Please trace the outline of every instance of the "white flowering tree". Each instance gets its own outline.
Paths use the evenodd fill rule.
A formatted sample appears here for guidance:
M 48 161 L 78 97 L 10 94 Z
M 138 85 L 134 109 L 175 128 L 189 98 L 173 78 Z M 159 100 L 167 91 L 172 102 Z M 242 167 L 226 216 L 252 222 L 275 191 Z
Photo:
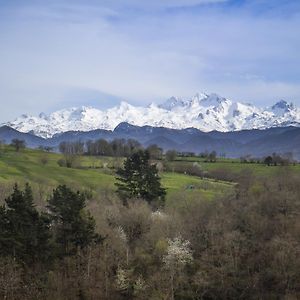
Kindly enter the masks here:
M 120 225 L 118 228 L 117 226 L 117 233 L 122 242 L 123 242 L 126 249 L 126 266 L 128 266 L 129 262 L 129 250 L 128 239 L 124 230 Z
M 171 298 L 173 300 L 174 299 L 175 277 L 181 273 L 186 265 L 192 262 L 193 258 L 192 253 L 190 246 L 190 242 L 188 240 L 184 240 L 180 237 L 177 237 L 173 239 L 168 239 L 168 243 L 167 252 L 163 258 L 163 262 L 165 267 L 169 272 L 170 276 L 170 280 Z
M 145 281 L 141 275 L 135 280 L 133 287 L 134 291 L 134 295 L 139 298 L 141 299 L 144 298 L 143 295 L 143 293 L 145 297 L 145 291 L 147 288 L 146 282 Z
M 116 274 L 116 283 L 118 290 L 123 292 L 124 291 L 128 290 L 129 286 L 129 276 L 128 271 L 123 269 L 119 267 Z

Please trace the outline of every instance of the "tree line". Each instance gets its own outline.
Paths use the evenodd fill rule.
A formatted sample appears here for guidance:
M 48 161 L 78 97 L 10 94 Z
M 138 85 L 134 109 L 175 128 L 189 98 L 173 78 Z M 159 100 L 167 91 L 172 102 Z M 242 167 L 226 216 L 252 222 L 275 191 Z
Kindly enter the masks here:
M 124 157 L 128 157 L 134 153 L 142 149 L 148 151 L 152 159 L 161 159 L 163 155 L 163 149 L 154 144 L 147 147 L 142 146 L 137 140 L 131 139 L 115 139 L 110 141 L 103 139 L 99 139 L 97 140 L 90 140 L 86 142 L 77 141 L 73 142 L 61 142 L 59 145 L 59 151 L 64 154 L 69 155 L 79 155 L 102 156 Z
M 197 157 L 202 158 L 204 162 L 217 162 L 218 157 L 225 158 L 226 154 L 222 152 L 218 154 L 216 150 L 201 152 L 197 154 L 193 152 L 183 152 L 172 149 L 165 151 L 162 148 L 155 144 L 150 145 L 146 148 L 140 144 L 137 140 L 131 139 L 115 139 L 111 141 L 103 139 L 96 140 L 90 140 L 83 142 L 79 140 L 70 142 L 64 141 L 59 144 L 58 149 L 64 156 L 64 159 L 59 161 L 59 165 L 64 166 L 71 167 L 76 160 L 76 156 L 84 155 L 97 156 L 128 157 L 135 152 L 141 149 L 146 149 L 149 153 L 151 159 L 160 160 L 164 158 L 168 161 L 173 161 L 178 158 L 191 157 Z M 280 165 L 282 166 L 296 163 L 292 152 L 288 152 L 282 154 L 273 152 L 272 154 L 261 157 L 255 157 L 249 154 L 240 157 L 240 163 L 252 163 L 265 164 L 269 166 L 276 166 Z M 24 140 L 14 139 L 9 144 L 18 152 L 25 148 L 26 144 Z M 39 146 L 39 149 L 45 152 L 49 152 L 54 151 L 54 148 L 49 146 Z M 4 142 L 0 140 L 0 146 L 4 144 Z
M 162 148 L 155 144 L 152 144 L 146 147 L 140 144 L 137 140 L 131 139 L 115 139 L 110 141 L 103 139 L 99 139 L 97 140 L 90 140 L 86 142 L 77 141 L 73 142 L 61 142 L 59 145 L 59 151 L 66 155 L 79 155 L 102 156 L 128 157 L 135 152 L 142 149 L 148 151 L 151 159 L 159 160 L 165 158 L 170 161 L 174 160 L 181 157 L 194 157 L 198 156 L 204 159 L 208 162 L 215 162 L 217 158 L 217 152 L 215 151 L 207 152 L 209 151 L 202 152 L 198 155 L 193 152 L 182 152 L 172 149 L 165 151 Z
M 265 164 L 269 166 L 287 166 L 291 164 L 295 164 L 296 160 L 294 159 L 293 154 L 292 152 L 288 152 L 283 154 L 279 154 L 275 152 L 270 155 L 260 158 L 256 158 L 251 155 L 246 155 L 241 157 L 240 159 L 241 163 L 252 163 Z

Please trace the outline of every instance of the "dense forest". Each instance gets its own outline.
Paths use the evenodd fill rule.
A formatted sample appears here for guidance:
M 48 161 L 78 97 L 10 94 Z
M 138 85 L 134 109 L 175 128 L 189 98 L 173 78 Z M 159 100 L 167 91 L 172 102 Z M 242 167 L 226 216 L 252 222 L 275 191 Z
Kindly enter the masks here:
M 61 184 L 52 191 L 44 204 L 28 184 L 24 186 L 15 185 L 9 196 L 2 195 L 0 213 L 0 298 L 5 299 L 296 299 L 300 297 L 300 218 L 300 176 L 292 167 L 278 166 L 273 168 L 272 176 L 260 176 L 249 169 L 241 169 L 238 175 L 225 174 L 235 182 L 232 191 L 209 200 L 199 195 L 180 202 L 185 205 L 175 206 L 164 205 L 166 192 L 160 183 L 160 175 L 148 151 L 139 150 L 132 153 L 115 173 L 116 191 L 99 190 L 91 194 Z M 173 196 L 179 199 L 183 197 L 181 193 Z

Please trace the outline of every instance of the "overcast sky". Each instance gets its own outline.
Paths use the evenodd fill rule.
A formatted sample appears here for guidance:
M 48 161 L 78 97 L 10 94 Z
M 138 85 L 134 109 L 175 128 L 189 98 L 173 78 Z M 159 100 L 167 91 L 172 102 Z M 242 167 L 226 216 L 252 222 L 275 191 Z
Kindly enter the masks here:
M 124 99 L 133 104 L 147 105 L 151 102 L 160 102 L 171 96 L 191 97 L 197 92 L 215 92 L 229 98 L 262 106 L 268 105 L 282 98 L 300 105 L 300 0 L 138 0 L 0 0 L 0 123 L 14 118 L 23 113 L 36 114 L 42 111 L 47 113 L 62 108 L 81 105 L 90 105 L 99 108 L 108 108 Z

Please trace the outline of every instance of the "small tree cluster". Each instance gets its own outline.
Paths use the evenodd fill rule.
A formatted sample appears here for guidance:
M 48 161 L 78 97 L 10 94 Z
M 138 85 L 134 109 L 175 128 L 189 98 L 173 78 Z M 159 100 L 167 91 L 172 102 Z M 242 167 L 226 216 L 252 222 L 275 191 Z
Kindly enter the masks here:
M 100 140 L 93 141 L 91 140 L 86 142 L 86 154 L 88 155 L 99 156 L 107 156 L 124 157 L 128 157 L 134 152 L 142 148 L 139 142 L 133 139 L 127 139 L 129 140 L 121 139 L 115 139 L 111 141 L 108 141 L 104 139 L 98 139 Z
M 98 237 L 95 233 L 95 221 L 85 209 L 85 196 L 79 192 L 75 193 L 65 186 L 60 186 L 54 190 L 49 202 L 47 212 L 38 212 L 33 203 L 33 195 L 30 187 L 27 183 L 23 192 L 16 184 L 13 191 L 9 197 L 5 199 L 5 204 L 0 207 L 0 241 L 1 257 L 11 257 L 24 266 L 32 266 L 44 264 L 49 265 L 52 259 L 69 255 L 76 254 L 78 248 L 86 248 L 92 241 L 96 241 Z
M 264 158 L 263 162 L 267 165 L 269 166 L 274 165 L 272 166 L 283 165 L 289 165 L 289 164 L 294 162 L 293 155 L 292 153 L 287 153 L 283 155 L 280 155 L 276 153 L 272 153 L 274 154 L 268 156 Z
M 80 154 L 81 156 L 84 152 L 84 143 L 80 141 L 75 141 L 77 142 L 61 142 L 59 145 L 59 149 L 61 153 L 62 153 L 64 158 L 59 160 L 58 162 L 59 166 L 71 168 L 75 166 L 78 161 Z

